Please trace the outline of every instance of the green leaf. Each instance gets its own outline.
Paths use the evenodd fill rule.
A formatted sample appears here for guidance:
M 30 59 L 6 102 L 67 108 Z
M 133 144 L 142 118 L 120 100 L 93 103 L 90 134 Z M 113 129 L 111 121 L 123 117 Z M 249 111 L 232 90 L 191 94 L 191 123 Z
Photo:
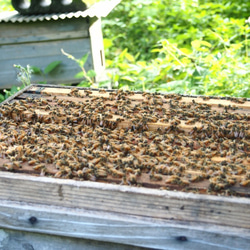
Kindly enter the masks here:
M 87 72 L 87 76 L 91 78 L 96 76 L 96 74 L 94 70 L 90 70 Z
M 104 48 L 107 49 L 111 48 L 113 44 L 112 40 L 107 38 L 104 38 L 103 40 Z
M 135 59 L 131 54 L 127 53 L 126 52 L 125 57 L 129 62 L 134 63 Z
M 88 53 L 84 55 L 79 61 L 80 66 L 83 67 L 84 67 L 85 64 L 88 58 Z
M 81 87 L 90 87 L 91 85 L 92 84 L 86 81 L 82 81 L 76 86 Z
M 44 70 L 44 73 L 47 74 L 51 73 L 59 64 L 61 64 L 62 61 L 54 61 L 47 66 L 46 67 Z
M 201 45 L 201 41 L 197 40 L 195 40 L 191 42 L 192 47 L 195 49 L 199 49 Z
M 111 84 L 109 80 L 107 80 L 99 82 L 99 88 L 109 88 L 107 87 L 111 86 Z
M 4 101 L 5 97 L 4 99 L 4 95 L 0 94 L 0 102 Z
M 121 77 L 121 79 L 126 80 L 131 82 L 135 82 L 135 79 L 131 78 L 133 77 L 128 76 L 125 76 Z
M 30 70 L 31 69 L 33 74 L 39 74 L 37 75 L 42 74 L 42 71 L 39 67 L 35 66 L 30 66 Z
M 74 77 L 77 78 L 84 78 L 84 73 L 81 71 L 77 73 L 77 75 L 76 73 Z
M 10 92 L 11 96 L 12 95 L 18 92 L 18 87 L 16 86 L 12 86 Z
M 210 48 L 212 47 L 212 44 L 206 41 L 202 40 L 201 43 L 201 44 Z

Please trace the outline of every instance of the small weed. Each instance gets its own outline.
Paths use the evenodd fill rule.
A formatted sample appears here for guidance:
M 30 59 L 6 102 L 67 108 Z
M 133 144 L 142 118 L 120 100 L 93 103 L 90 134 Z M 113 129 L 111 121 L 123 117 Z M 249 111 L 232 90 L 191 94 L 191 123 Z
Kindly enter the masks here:
M 33 71 L 30 65 L 25 66 L 27 67 L 22 67 L 24 66 L 14 64 L 13 66 L 18 70 L 17 76 L 17 80 L 23 84 L 20 86 L 12 86 L 11 89 L 3 89 L 0 94 L 0 102 L 1 102 L 13 95 L 25 87 L 31 84 L 31 76 L 33 72 Z
M 62 49 L 61 48 L 61 52 L 70 59 L 76 62 L 80 68 L 82 70 L 74 76 L 76 77 L 74 78 L 85 78 L 85 79 L 81 81 L 78 85 L 78 86 L 83 87 L 94 87 L 95 83 L 94 78 L 96 75 L 95 71 L 93 70 L 86 71 L 84 66 L 88 58 L 88 54 L 86 54 L 80 59 L 75 58 L 74 56 L 68 53 L 67 53 Z
M 20 71 L 17 74 L 17 78 L 18 82 L 20 82 L 24 85 L 22 86 L 27 86 L 31 84 L 31 76 L 33 72 L 33 70 L 30 65 L 29 66 L 28 64 L 26 68 L 20 65 L 18 65 L 14 64 L 13 66 Z

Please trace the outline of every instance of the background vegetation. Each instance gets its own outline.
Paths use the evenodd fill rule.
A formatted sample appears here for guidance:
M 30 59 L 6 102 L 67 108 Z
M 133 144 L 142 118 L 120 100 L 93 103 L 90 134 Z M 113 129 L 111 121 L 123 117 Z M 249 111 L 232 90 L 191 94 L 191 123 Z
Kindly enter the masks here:
M 113 88 L 121 88 L 135 90 L 142 90 L 172 92 L 186 94 L 234 96 L 250 97 L 250 23 L 246 22 L 250 14 L 250 0 L 244 0 L 167 0 L 123 0 L 107 18 L 103 19 L 103 33 L 107 68 L 116 69 L 109 74 Z M 0 0 L 0 11 L 10 9 L 10 1 Z M 102 88 L 108 82 L 98 85 Z
M 13 9 L 11 5 L 11 0 L 0 0 L 0 12 L 5 11 L 12 11 Z
M 250 97 L 250 65 L 249 52 L 250 24 L 245 22 L 250 14 L 250 1 L 246 0 L 239 1 L 235 0 L 228 1 L 224 0 L 178 0 L 174 1 L 168 0 L 124 0 L 103 22 L 103 29 L 105 41 L 107 67 L 118 68 L 117 73 L 111 76 L 115 87 L 141 90 L 162 91 L 168 91 L 186 94 L 219 95 L 241 96 Z

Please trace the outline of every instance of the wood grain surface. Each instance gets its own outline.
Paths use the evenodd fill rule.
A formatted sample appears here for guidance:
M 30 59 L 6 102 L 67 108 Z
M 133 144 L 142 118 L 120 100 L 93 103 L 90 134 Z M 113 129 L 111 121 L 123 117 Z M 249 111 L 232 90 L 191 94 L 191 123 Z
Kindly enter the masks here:
M 84 241 L 80 243 L 80 239 L 86 239 L 94 241 L 91 246 L 98 244 L 103 249 L 112 249 L 116 247 L 120 249 L 137 249 L 136 247 L 140 247 L 148 249 L 192 249 L 196 250 L 203 249 L 246 249 L 250 242 L 250 237 L 249 230 L 241 228 L 220 226 L 207 223 L 195 223 L 164 220 L 135 216 L 131 216 L 127 214 L 118 214 L 114 212 L 100 212 L 91 210 L 72 208 L 58 207 L 50 205 L 42 205 L 29 203 L 5 201 L 1 200 L 0 213 L 0 227 L 5 229 L 6 234 L 11 230 L 15 230 L 15 239 L 19 238 L 16 230 L 20 231 L 19 247 L 22 241 L 26 240 L 35 247 L 36 246 L 42 249 L 41 246 L 48 247 L 46 242 L 49 241 L 49 247 L 55 249 L 61 243 L 61 249 L 67 249 L 78 244 L 92 250 Z M 64 237 L 59 241 L 52 236 L 56 236 Z M 3 234 L 0 229 L 0 241 Z M 115 244 L 123 244 L 118 246 Z

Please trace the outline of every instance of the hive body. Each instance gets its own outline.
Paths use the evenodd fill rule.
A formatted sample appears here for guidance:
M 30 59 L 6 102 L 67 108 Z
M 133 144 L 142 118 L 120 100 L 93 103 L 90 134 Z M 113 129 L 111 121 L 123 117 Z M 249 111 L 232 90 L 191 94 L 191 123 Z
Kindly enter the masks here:
M 100 222 L 106 212 L 109 217 L 104 224 L 115 223 L 117 219 L 122 226 L 135 228 L 134 234 L 128 234 L 127 244 L 133 245 L 143 234 L 148 236 L 138 241 L 137 246 L 145 246 L 163 249 L 168 243 L 178 249 L 180 240 L 187 239 L 191 247 L 207 247 L 201 232 L 205 231 L 209 242 L 216 245 L 214 234 L 220 235 L 223 247 L 235 244 L 228 239 L 233 235 L 242 239 L 243 248 L 249 239 L 249 166 L 249 100 L 242 98 L 225 98 L 186 96 L 171 94 L 159 94 L 78 88 L 41 85 L 32 85 L 3 103 L 0 108 L 1 120 L 0 125 L 1 139 L 0 179 L 1 185 L 0 199 L 8 201 L 6 206 L 0 206 L 3 215 L 11 201 L 62 207 L 69 209 L 76 208 L 97 211 L 96 220 Z M 127 231 L 116 230 L 107 236 L 110 241 L 126 244 L 118 234 L 125 235 Z M 153 239 L 147 230 L 151 227 L 159 229 Z M 90 225 L 86 218 L 93 215 L 80 215 L 81 220 Z M 95 230 L 93 239 L 102 239 Z M 196 233 L 192 236 L 187 228 L 192 228 Z M 224 230 L 229 232 L 230 237 L 223 234 Z M 85 237 L 90 237 L 84 229 Z M 52 216 L 45 213 L 42 217 Z M 21 207 L 15 207 L 19 212 Z

